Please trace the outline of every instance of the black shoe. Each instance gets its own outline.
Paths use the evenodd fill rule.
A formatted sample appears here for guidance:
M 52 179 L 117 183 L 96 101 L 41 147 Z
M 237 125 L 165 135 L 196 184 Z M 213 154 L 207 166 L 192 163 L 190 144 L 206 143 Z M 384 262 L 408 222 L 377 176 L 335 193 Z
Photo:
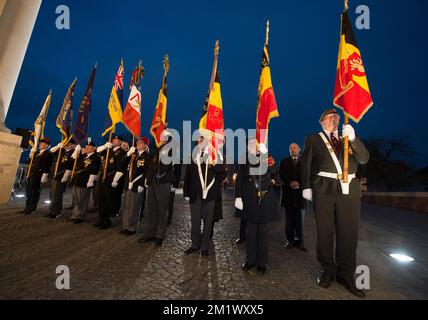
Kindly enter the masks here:
M 294 246 L 292 243 L 288 242 L 287 242 L 285 246 L 286 249 L 292 249 Z
M 352 294 L 358 297 L 359 298 L 365 298 L 366 296 L 364 291 L 356 287 L 355 282 L 352 278 L 346 279 L 348 278 L 337 277 L 337 282 L 343 286 Z
M 238 245 L 239 245 L 245 242 L 245 239 L 244 239 L 239 238 L 235 240 L 235 244 Z
M 257 273 L 264 275 L 266 272 L 266 267 L 264 266 L 257 266 Z
M 94 224 L 93 227 L 99 228 L 104 224 L 102 222 L 98 222 Z
M 118 233 L 124 235 L 129 231 L 127 229 L 123 229 Z
M 137 241 L 140 243 L 145 243 L 154 241 L 157 239 L 154 237 L 150 237 L 146 238 L 145 237 L 141 238 Z
M 158 238 L 156 239 L 155 240 L 155 245 L 160 247 L 161 245 L 162 247 L 163 239 Z
M 256 266 L 254 264 L 250 264 L 247 262 L 246 262 L 241 266 L 242 270 L 247 271 L 248 271 Z
M 84 222 L 84 219 L 76 219 L 76 221 L 75 219 L 73 223 L 76 224 L 80 224 Z
M 191 247 L 190 248 L 184 251 L 185 256 L 186 255 L 189 255 L 194 253 L 198 251 L 199 251 L 199 249 L 195 249 Z
M 201 252 L 201 256 L 208 257 L 209 255 L 209 254 L 208 250 L 202 250 Z
M 329 288 L 334 280 L 334 276 L 333 276 L 328 272 L 325 270 L 323 270 L 317 280 L 318 285 L 321 287 L 326 289 Z
M 125 233 L 126 236 L 130 236 L 136 234 L 136 231 L 133 231 L 127 230 Z

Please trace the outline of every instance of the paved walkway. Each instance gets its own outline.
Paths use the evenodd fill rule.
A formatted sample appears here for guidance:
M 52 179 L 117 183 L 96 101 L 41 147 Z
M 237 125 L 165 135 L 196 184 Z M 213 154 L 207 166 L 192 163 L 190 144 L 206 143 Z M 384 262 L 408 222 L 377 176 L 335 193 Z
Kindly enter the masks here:
M 241 272 L 240 265 L 245 261 L 245 244 L 238 246 L 233 243 L 238 234 L 239 222 L 233 215 L 233 201 L 230 193 L 224 193 L 224 219 L 216 225 L 214 239 L 210 249 L 214 254 L 207 258 L 198 255 L 184 256 L 182 252 L 190 246 L 190 217 L 189 206 L 178 194 L 176 198 L 174 218 L 162 247 L 157 249 L 153 244 L 139 244 L 136 236 L 127 237 L 118 234 L 120 218 L 115 218 L 114 224 L 115 228 L 101 231 L 92 227 L 92 223 L 96 221 L 96 214 L 89 215 L 87 224 L 75 225 L 64 221 L 71 212 L 66 212 L 63 217 L 53 220 L 42 217 L 47 211 L 47 204 L 41 204 L 37 214 L 26 216 L 15 212 L 23 206 L 24 199 L 16 199 L 7 206 L 0 207 L 0 299 L 279 299 L 355 299 L 336 283 L 328 291 L 318 287 L 315 281 L 319 270 L 315 257 L 314 242 L 314 215 L 308 211 L 305 221 L 305 235 L 308 254 L 295 249 L 289 250 L 284 249 L 283 220 L 271 226 L 268 271 L 265 276 Z M 428 299 L 428 215 L 368 205 L 364 205 L 359 248 L 358 263 L 369 266 L 371 288 L 368 292 L 367 299 Z M 56 275 L 55 270 L 58 265 L 67 265 L 71 270 L 71 290 L 57 290 L 55 286 Z M 415 262 L 402 266 L 387 255 L 397 250 L 404 250 L 416 258 Z M 41 203 L 48 196 L 45 189 Z M 71 203 L 68 194 L 65 203 Z

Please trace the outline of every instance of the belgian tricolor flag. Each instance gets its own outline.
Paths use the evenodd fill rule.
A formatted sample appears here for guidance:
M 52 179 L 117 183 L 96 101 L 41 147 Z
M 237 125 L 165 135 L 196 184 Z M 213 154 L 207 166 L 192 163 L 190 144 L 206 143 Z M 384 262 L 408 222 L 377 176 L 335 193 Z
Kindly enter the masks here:
M 150 132 L 154 139 L 157 147 L 161 146 L 162 140 L 162 132 L 166 129 L 167 113 L 167 74 L 169 70 L 169 59 L 167 54 L 164 59 L 164 75 L 161 89 L 160 89 L 156 106 L 151 126 Z
M 212 163 L 216 163 L 220 145 L 224 142 L 224 120 L 222 102 L 220 81 L 218 69 L 218 61 L 219 43 L 217 40 L 214 53 L 215 57 L 213 69 L 213 74 L 214 78 L 211 82 L 207 100 L 205 102 L 201 119 L 200 118 L 199 129 L 204 135 L 209 138 L 209 152 Z
M 278 109 L 274 93 L 271 77 L 270 62 L 268 43 L 268 39 L 269 21 L 268 23 L 267 28 L 267 33 L 266 40 L 263 51 L 262 62 L 260 74 L 260 78 L 258 90 L 258 102 L 256 120 L 256 138 L 258 144 L 262 143 L 265 144 L 267 139 L 267 134 L 270 120 L 275 117 L 279 117 Z
M 336 107 L 341 108 L 348 117 L 358 123 L 364 115 L 370 108 L 373 104 L 371 95 L 363 63 L 361 56 L 352 27 L 347 8 L 342 14 L 341 31 L 337 69 L 333 103 Z

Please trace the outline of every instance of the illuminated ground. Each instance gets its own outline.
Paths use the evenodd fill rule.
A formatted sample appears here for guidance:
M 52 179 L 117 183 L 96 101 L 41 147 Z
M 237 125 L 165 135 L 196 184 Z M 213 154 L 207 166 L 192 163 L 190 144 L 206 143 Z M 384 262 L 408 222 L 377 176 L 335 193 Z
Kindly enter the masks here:
M 312 213 L 306 214 L 305 233 L 308 254 L 294 249 L 290 251 L 284 250 L 283 221 L 272 226 L 268 270 L 265 276 L 243 273 L 239 267 L 245 259 L 245 245 L 235 246 L 234 241 L 238 234 L 239 222 L 233 215 L 231 195 L 227 192 L 224 196 L 224 220 L 217 224 L 211 249 L 214 253 L 208 259 L 196 255 L 184 257 L 183 252 L 190 244 L 190 216 L 188 204 L 178 194 L 175 202 L 176 212 L 162 248 L 156 248 L 151 244 L 139 244 L 136 236 L 126 237 L 118 234 L 120 221 L 116 219 L 113 229 L 101 231 L 92 227 L 92 222 L 96 221 L 96 214 L 88 215 L 88 223 L 74 225 L 65 221 L 68 211 L 63 218 L 52 220 L 43 217 L 48 205 L 42 204 L 38 214 L 27 216 L 16 214 L 17 208 L 22 208 L 24 199 L 16 199 L 8 206 L 0 207 L 0 299 L 354 299 L 337 283 L 327 290 L 319 288 L 315 282 L 319 270 L 314 251 L 314 221 Z M 358 263 L 369 266 L 371 289 L 367 294 L 367 299 L 428 299 L 428 215 L 364 204 L 359 248 Z M 55 289 L 55 268 L 59 265 L 68 265 L 71 273 L 71 289 L 67 291 Z M 415 261 L 408 264 L 400 264 L 389 257 L 389 252 L 402 251 L 414 257 Z M 65 202 L 70 203 L 69 194 Z

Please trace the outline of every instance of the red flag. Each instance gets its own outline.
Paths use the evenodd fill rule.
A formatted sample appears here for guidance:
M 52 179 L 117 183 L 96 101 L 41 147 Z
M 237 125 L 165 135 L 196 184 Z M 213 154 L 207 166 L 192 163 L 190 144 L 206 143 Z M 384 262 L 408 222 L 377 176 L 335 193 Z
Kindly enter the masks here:
M 141 89 L 139 86 L 141 78 L 144 76 L 144 70 L 140 63 L 133 73 L 131 81 L 131 90 L 129 98 L 122 116 L 122 121 L 125 126 L 132 134 L 134 136 L 138 138 L 141 136 Z

